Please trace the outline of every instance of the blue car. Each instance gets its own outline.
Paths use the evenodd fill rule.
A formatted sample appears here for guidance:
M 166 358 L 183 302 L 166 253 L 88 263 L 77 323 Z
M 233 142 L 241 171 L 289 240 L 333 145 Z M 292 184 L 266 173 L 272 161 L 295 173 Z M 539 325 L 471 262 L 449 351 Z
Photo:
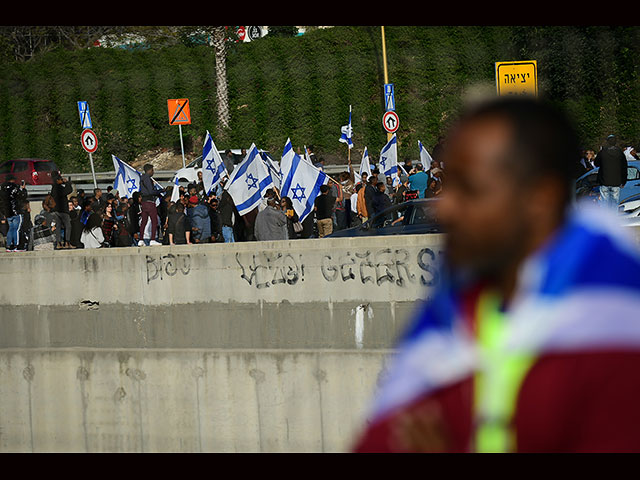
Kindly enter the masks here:
M 436 220 L 434 207 L 437 199 L 420 199 L 410 200 L 390 207 L 369 219 L 361 225 L 354 227 L 333 232 L 333 233 L 324 238 L 390 235 L 437 233 L 444 232 Z
M 594 168 L 577 179 L 576 184 L 576 195 L 578 199 L 586 197 L 596 202 L 599 196 L 599 185 L 597 181 L 597 176 L 598 168 Z M 640 161 L 628 161 L 627 182 L 620 192 L 619 203 L 621 204 L 626 202 L 633 196 L 640 194 Z

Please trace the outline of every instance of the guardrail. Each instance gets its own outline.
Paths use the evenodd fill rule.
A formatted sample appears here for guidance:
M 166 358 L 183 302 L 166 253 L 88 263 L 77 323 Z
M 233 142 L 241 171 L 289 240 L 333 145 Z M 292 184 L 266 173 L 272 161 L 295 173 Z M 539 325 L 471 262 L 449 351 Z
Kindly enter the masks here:
M 94 188 L 92 173 L 75 173 L 63 174 L 63 177 L 68 179 L 72 182 L 76 189 L 82 189 L 86 192 L 92 192 Z M 27 185 L 26 188 L 29 195 L 29 199 L 34 201 L 41 200 L 51 191 L 51 185 Z M 116 171 L 108 171 L 104 172 L 95 172 L 97 187 L 104 191 L 107 187 L 112 186 L 115 178 Z M 153 177 L 161 186 L 166 187 L 172 184 L 172 180 L 177 170 L 156 170 Z M 348 170 L 348 165 L 326 165 L 323 170 L 328 174 L 333 175 Z

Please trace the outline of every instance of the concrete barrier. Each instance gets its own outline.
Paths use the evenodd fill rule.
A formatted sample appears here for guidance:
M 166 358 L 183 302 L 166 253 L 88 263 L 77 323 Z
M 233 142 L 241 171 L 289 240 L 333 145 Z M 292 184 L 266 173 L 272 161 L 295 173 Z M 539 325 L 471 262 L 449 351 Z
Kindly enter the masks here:
M 427 299 L 439 281 L 437 264 L 441 251 L 442 235 L 425 235 L 203 245 L 0 254 L 0 452 L 347 452 L 367 419 L 367 409 L 397 336 L 422 298 Z M 633 232 L 640 246 L 639 228 Z
M 0 451 L 157 452 L 221 451 L 238 452 L 345 452 L 366 420 L 366 410 L 394 341 L 421 298 L 426 298 L 437 283 L 441 235 L 432 235 L 154 247 L 0 254 L 0 312 Z

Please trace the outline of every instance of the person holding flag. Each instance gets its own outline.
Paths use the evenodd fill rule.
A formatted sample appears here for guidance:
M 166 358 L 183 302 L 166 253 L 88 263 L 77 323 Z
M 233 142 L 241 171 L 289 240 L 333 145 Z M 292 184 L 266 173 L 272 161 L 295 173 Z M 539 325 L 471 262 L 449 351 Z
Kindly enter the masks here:
M 282 180 L 281 197 L 290 197 L 293 207 L 301 223 L 313 211 L 315 198 L 319 195 L 321 186 L 329 183 L 329 176 L 315 167 L 310 163 L 294 152 L 290 139 L 288 139 L 284 148 L 281 161 Z

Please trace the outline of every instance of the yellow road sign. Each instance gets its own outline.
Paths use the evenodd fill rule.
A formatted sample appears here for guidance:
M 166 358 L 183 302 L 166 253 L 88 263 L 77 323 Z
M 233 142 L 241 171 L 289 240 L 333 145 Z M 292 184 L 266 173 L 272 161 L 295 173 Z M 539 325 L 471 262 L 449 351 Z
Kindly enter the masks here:
M 537 63 L 535 59 L 528 61 L 502 62 L 495 62 L 497 91 L 498 95 L 514 95 L 527 94 L 537 96 L 538 92 L 537 83 Z

